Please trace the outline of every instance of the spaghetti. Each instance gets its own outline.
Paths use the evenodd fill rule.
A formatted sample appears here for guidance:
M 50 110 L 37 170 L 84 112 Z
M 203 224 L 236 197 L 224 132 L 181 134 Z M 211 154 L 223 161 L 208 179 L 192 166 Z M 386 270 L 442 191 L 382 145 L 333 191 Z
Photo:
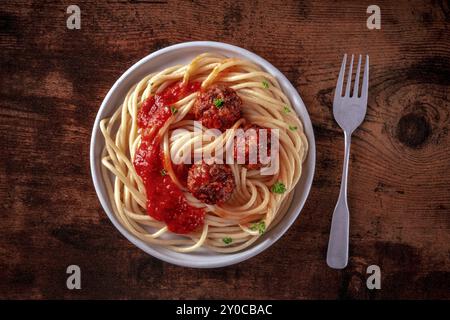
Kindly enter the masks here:
M 163 246 L 178 252 L 190 252 L 203 247 L 217 252 L 228 253 L 242 250 L 254 243 L 264 232 L 277 224 L 287 211 L 293 196 L 293 190 L 302 173 L 302 164 L 307 154 L 308 144 L 303 131 L 303 126 L 275 78 L 252 63 L 243 59 L 229 58 L 217 54 L 205 53 L 198 56 L 187 65 L 177 65 L 145 77 L 128 92 L 123 103 L 110 118 L 103 119 L 99 124 L 105 140 L 105 147 L 102 153 L 102 173 L 116 218 L 131 234 L 148 243 Z M 235 139 L 235 131 L 246 126 L 266 128 L 279 139 L 277 170 L 268 176 L 256 166 L 235 163 L 214 165 L 200 164 L 177 164 L 173 160 L 185 160 L 194 153 L 211 153 L 219 145 L 226 149 Z M 198 112 L 203 112 L 201 122 L 220 129 L 220 135 L 213 140 L 205 140 L 204 135 L 208 127 L 196 125 Z M 216 108 L 204 109 L 199 107 L 205 92 L 212 92 L 216 98 L 211 100 Z M 205 189 L 199 177 L 214 180 L 215 189 Z M 199 183 L 202 188 L 192 191 Z

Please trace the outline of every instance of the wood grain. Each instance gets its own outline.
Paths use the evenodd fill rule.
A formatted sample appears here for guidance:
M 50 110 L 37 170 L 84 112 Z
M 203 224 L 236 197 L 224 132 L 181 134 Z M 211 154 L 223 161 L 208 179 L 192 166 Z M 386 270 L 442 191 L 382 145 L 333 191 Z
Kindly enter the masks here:
M 254 1 L 170 1 L 77 1 L 82 13 L 82 30 L 67 30 L 66 23 L 68 1 L 7 1 L 0 7 L 0 134 L 0 196 L 2 207 L 0 230 L 0 298 L 150 298 L 205 298 L 342 299 L 450 298 L 450 135 L 450 3 L 446 1 L 377 1 L 382 13 L 382 30 L 367 30 L 366 25 L 366 8 L 372 1 Z M 298 89 L 309 111 L 314 127 L 317 146 L 317 166 L 312 190 L 301 216 L 282 239 L 262 254 L 238 265 L 214 270 L 198 270 L 176 267 L 150 257 L 125 240 L 111 224 L 99 204 L 91 181 L 89 167 L 89 141 L 93 122 L 101 101 L 117 78 L 131 65 L 149 53 L 169 45 L 192 40 L 217 40 L 244 47 L 267 59 L 282 71 Z M 370 92 L 366 120 L 355 133 L 351 150 L 349 202 L 351 213 L 350 266 L 342 271 L 331 270 L 324 263 L 331 217 L 338 193 L 343 155 L 343 135 L 332 117 L 332 100 L 339 66 L 344 53 L 368 53 L 371 59 Z M 66 266 L 76 264 L 82 268 L 82 291 L 66 290 Z M 372 264 L 380 265 L 382 272 L 382 290 L 366 290 L 366 267 Z

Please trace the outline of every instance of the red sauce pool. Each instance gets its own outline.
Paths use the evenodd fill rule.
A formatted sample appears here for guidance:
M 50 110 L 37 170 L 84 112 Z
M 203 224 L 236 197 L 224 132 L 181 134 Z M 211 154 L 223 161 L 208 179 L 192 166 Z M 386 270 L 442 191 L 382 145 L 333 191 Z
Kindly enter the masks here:
M 164 158 L 159 138 L 145 134 L 148 128 L 160 129 L 173 114 L 171 109 L 171 105 L 190 94 L 200 89 L 200 83 L 196 82 L 190 83 L 184 86 L 179 82 L 170 86 L 161 92 L 147 99 L 143 104 L 138 114 L 138 125 L 142 132 L 142 138 L 141 143 L 135 155 L 134 162 L 134 166 L 138 175 L 142 178 L 146 189 L 147 199 L 147 213 L 152 217 L 167 224 L 169 230 L 176 233 L 185 234 L 193 231 L 203 225 L 205 213 L 203 209 L 199 209 L 189 205 L 182 192 L 172 180 L 169 175 L 165 173 L 163 164 Z M 185 180 L 184 173 L 181 178 Z M 176 173 L 178 170 L 174 167 Z

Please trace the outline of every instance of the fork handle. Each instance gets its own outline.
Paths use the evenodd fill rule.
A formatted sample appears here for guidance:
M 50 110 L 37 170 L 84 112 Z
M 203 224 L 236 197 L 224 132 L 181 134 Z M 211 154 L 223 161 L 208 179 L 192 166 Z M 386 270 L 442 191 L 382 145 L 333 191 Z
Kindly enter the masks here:
M 345 152 L 342 177 L 339 197 L 333 214 L 330 235 L 327 254 L 327 263 L 329 267 L 336 269 L 342 269 L 346 267 L 348 260 L 349 234 L 349 211 L 347 201 L 347 187 L 348 165 L 350 152 L 351 136 L 351 132 L 350 134 L 344 131 L 345 143 Z

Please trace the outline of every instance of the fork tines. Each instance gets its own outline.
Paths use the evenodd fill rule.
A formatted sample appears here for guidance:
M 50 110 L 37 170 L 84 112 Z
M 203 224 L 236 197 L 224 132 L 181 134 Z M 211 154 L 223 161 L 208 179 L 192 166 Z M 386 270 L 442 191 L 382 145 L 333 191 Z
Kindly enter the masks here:
M 359 55 L 358 64 L 354 82 L 353 92 L 351 96 L 350 95 L 351 86 L 353 71 L 353 66 L 354 56 L 352 53 L 348 74 L 347 82 L 345 92 L 343 96 L 344 75 L 346 68 L 347 54 L 345 54 L 342 63 L 338 79 L 338 83 L 336 89 L 336 95 L 339 96 L 349 97 L 356 98 L 367 99 L 368 85 L 369 60 L 369 56 L 367 54 L 366 57 L 362 84 L 361 93 L 359 96 L 359 91 L 360 71 L 361 67 L 362 55 Z

